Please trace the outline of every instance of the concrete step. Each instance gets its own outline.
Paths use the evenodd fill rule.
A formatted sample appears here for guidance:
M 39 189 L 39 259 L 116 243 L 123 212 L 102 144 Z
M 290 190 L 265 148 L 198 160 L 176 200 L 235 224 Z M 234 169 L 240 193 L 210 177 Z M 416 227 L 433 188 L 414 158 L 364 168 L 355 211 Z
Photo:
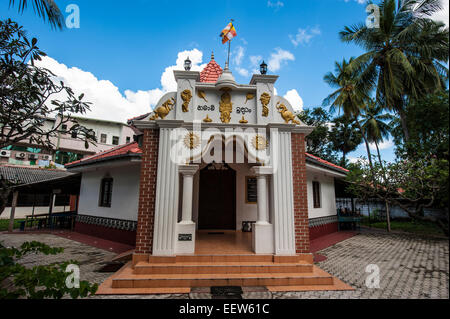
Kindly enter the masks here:
M 193 255 L 163 256 L 150 256 L 148 260 L 149 263 L 162 263 L 166 264 L 171 263 L 189 262 L 193 263 L 200 262 L 198 263 L 211 262 L 250 262 L 283 263 L 296 263 L 300 261 L 304 261 L 313 264 L 313 254 L 302 254 L 291 256 L 285 256 L 263 255 L 252 254 L 244 255 L 241 254 L 237 255 L 199 255 Z
M 254 274 L 263 273 L 305 273 L 312 272 L 313 265 L 304 261 L 300 261 L 296 263 L 253 262 L 187 262 L 165 263 L 157 263 L 139 262 L 134 267 L 134 274 L 217 274 L 248 273 Z
M 171 288 L 225 286 L 299 286 L 306 285 L 310 286 L 317 285 L 333 285 L 333 277 L 314 266 L 312 272 L 302 273 L 227 273 L 205 274 L 135 274 L 131 267 L 122 272 L 112 280 L 112 288 Z

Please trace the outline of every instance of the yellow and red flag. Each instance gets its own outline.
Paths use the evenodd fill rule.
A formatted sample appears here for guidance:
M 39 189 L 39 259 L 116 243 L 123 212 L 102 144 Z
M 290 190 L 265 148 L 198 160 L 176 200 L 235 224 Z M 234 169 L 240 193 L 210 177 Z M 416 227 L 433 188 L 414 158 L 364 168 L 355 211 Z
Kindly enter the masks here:
M 237 36 L 237 34 L 232 22 L 230 22 L 222 31 L 220 35 L 221 38 L 222 36 L 222 44 L 224 44 L 236 36 Z

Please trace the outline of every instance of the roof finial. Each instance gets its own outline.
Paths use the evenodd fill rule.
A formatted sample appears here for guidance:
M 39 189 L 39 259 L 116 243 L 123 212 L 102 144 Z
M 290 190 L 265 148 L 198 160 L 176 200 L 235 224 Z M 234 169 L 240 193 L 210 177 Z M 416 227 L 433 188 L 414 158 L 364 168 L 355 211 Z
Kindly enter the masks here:
M 214 53 L 212 50 L 211 56 L 211 60 L 214 60 Z

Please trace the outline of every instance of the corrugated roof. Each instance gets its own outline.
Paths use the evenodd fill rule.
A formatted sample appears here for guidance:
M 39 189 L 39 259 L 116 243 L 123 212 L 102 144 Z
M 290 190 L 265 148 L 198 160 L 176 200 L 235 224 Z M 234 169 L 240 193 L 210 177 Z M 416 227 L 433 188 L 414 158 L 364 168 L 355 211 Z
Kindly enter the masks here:
M 143 153 L 139 147 L 137 142 L 133 142 L 118 146 L 102 152 L 100 152 L 91 156 L 85 157 L 80 160 L 75 161 L 64 165 L 68 168 L 76 166 L 79 166 L 91 163 L 109 159 L 114 157 L 115 158 L 122 156 L 133 154 L 137 155 L 141 155 Z
M 0 167 L 0 176 L 2 176 L 6 179 L 12 182 L 16 182 L 20 184 L 27 184 L 40 182 L 67 177 L 74 174 L 65 170 L 38 168 L 30 167 L 7 165 L 0 166 Z
M 211 60 L 207 65 L 200 73 L 200 82 L 212 83 L 216 83 L 223 71 L 219 64 L 218 65 L 214 59 L 214 55 L 212 54 L 211 56 Z

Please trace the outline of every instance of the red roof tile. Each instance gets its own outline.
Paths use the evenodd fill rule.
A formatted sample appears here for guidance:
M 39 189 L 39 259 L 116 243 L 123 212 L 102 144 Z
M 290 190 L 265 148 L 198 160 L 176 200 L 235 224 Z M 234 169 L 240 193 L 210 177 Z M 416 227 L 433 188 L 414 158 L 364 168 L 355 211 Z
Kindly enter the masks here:
M 218 65 L 214 59 L 214 55 L 212 53 L 211 60 L 203 70 L 201 71 L 200 76 L 200 82 L 212 83 L 216 83 L 223 71 L 219 64 Z
M 345 172 L 349 172 L 350 171 L 344 168 L 327 161 L 320 158 L 311 154 L 307 153 L 305 153 L 307 157 L 309 157 L 327 166 L 329 166 L 333 168 L 341 170 Z
M 91 156 L 85 157 L 80 160 L 75 161 L 67 164 L 64 166 L 69 167 L 78 164 L 77 166 L 94 161 L 101 159 L 106 159 L 112 157 L 121 155 L 134 154 L 143 154 L 139 147 L 137 142 L 132 142 L 127 144 L 126 144 L 115 147 L 102 152 L 97 153 Z

